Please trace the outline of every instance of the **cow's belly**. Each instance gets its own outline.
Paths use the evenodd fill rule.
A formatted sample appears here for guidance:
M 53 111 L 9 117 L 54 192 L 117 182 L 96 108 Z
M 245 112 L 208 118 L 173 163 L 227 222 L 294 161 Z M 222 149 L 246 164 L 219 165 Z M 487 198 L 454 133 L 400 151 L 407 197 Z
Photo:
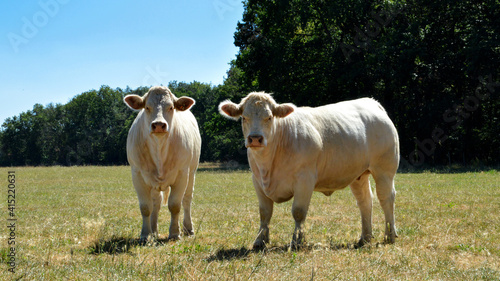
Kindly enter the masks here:
M 343 189 L 351 184 L 358 177 L 366 170 L 360 169 L 356 169 L 356 171 L 348 173 L 344 172 L 343 175 L 331 173 L 320 178 L 315 186 L 314 191 L 321 192 L 328 196 L 332 194 L 334 191 Z
M 141 174 L 145 183 L 153 188 L 163 191 L 167 190 L 171 185 L 175 183 L 176 180 L 179 173 L 178 169 L 173 171 L 163 172 L 160 177 L 156 172 L 157 171 L 151 172 L 141 172 Z
M 349 185 L 341 184 L 334 184 L 328 185 L 324 184 L 326 185 L 316 186 L 314 189 L 314 191 L 323 193 L 324 194 L 327 196 L 329 196 L 335 191 L 343 189 Z
M 277 203 L 281 203 L 289 201 L 293 196 L 293 192 L 291 189 L 284 187 L 267 196 L 269 198 L 274 202 Z
M 272 200 L 276 203 L 280 203 L 288 201 L 293 198 L 294 194 L 293 190 L 294 182 L 290 182 L 284 179 L 273 181 L 269 188 L 263 190 L 267 197 Z M 334 179 L 331 179 L 319 182 L 315 185 L 314 191 L 323 193 L 329 197 L 334 191 L 343 189 L 344 188 L 354 181 L 354 179 L 340 179 L 342 180 Z
M 288 201 L 293 197 L 293 189 L 294 183 L 292 177 L 288 177 L 284 178 L 279 176 L 275 176 L 271 178 L 262 178 L 257 175 L 257 180 L 259 183 L 259 187 L 265 195 L 267 197 L 276 203 L 280 203 Z
M 345 178 L 343 179 L 325 179 L 317 183 L 314 189 L 314 191 L 322 192 L 329 191 L 334 191 L 342 189 L 346 187 L 351 183 L 353 182 L 354 178 Z

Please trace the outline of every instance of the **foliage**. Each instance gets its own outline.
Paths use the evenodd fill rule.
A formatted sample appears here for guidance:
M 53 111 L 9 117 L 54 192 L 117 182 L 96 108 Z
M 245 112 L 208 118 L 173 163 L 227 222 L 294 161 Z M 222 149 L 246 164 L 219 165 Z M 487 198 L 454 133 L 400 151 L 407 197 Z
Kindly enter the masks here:
M 498 163 L 500 156 L 498 135 L 500 131 L 497 125 L 500 111 L 499 87 L 500 75 L 500 1 L 433 1 L 419 0 L 397 1 L 357 1 L 347 0 L 333 1 L 315 0 L 311 1 L 247 0 L 244 14 L 235 34 L 235 45 L 241 49 L 235 63 L 245 74 L 245 84 L 273 93 L 278 101 L 314 106 L 370 95 L 382 103 L 395 123 L 400 134 L 402 157 L 414 165 L 429 164 L 469 163 L 476 160 L 485 163 Z M 433 132 L 439 132 L 439 137 L 433 138 Z
M 136 89 L 113 89 L 103 85 L 98 91 L 92 90 L 76 96 L 66 104 L 50 104 L 45 107 L 39 104 L 35 105 L 33 109 L 5 121 L 0 132 L 0 164 L 5 166 L 42 165 L 114 165 L 127 163 L 125 146 L 128 131 L 137 114 L 130 110 L 122 101 L 124 96 L 130 94 L 144 95 L 149 88 L 143 87 Z M 195 99 L 196 103 L 191 110 L 197 119 L 202 137 L 202 161 L 237 161 L 234 163 L 246 163 L 246 152 L 242 144 L 239 123 L 227 120 L 218 113 L 218 103 L 227 98 L 242 98 L 245 92 L 240 89 L 238 81 L 240 73 L 232 67 L 224 85 L 215 87 L 208 84 L 197 82 L 188 83 L 172 81 L 168 86 L 176 96 L 189 96 Z
M 202 139 L 202 150 L 201 161 L 221 161 L 226 162 L 231 161 L 246 162 L 246 150 L 242 154 L 241 130 L 238 123 L 227 120 L 218 113 L 218 104 L 223 100 L 229 98 L 241 98 L 246 94 L 239 86 L 238 80 L 241 74 L 238 70 L 232 67 L 228 72 L 224 84 L 216 87 L 198 82 L 187 83 L 172 81 L 168 86 L 174 94 L 178 97 L 185 95 L 195 99 L 196 103 L 191 110 L 197 119 Z
M 314 0 L 310 1 L 288 0 L 246 0 L 242 21 L 238 23 L 234 39 L 239 51 L 236 60 L 232 61 L 223 84 L 216 86 L 195 81 L 190 83 L 173 81 L 168 84 L 175 95 L 193 97 L 197 102 L 192 110 L 198 121 L 202 137 L 202 161 L 216 161 L 246 163 L 246 157 L 239 123 L 224 119 L 218 112 L 218 104 L 227 98 L 237 102 L 250 91 L 259 90 L 272 92 L 277 102 L 292 102 L 299 106 L 316 106 L 366 96 L 373 97 L 381 102 L 396 125 L 400 136 L 402 167 L 419 167 L 451 164 L 500 165 L 500 125 L 500 0 L 469 1 L 387 0 L 365 1 L 342 0 L 336 1 Z M 129 89 L 112 89 L 104 85 L 99 91 L 93 90 L 78 95 L 67 104 L 34 105 L 33 109 L 6 120 L 0 131 L 0 165 L 58 165 L 126 164 L 125 146 L 127 131 L 136 115 L 123 105 L 122 96 L 131 93 L 144 94 L 148 88 Z
M 127 163 L 125 146 L 128 131 L 137 114 L 130 110 L 123 102 L 123 97 L 129 94 L 143 95 L 148 91 L 148 87 L 140 87 L 134 90 L 128 88 L 124 90 L 102 86 L 98 91 L 92 90 L 76 96 L 66 104 L 50 104 L 45 107 L 39 104 L 35 105 L 33 109 L 5 121 L 0 132 L 0 165 L 8 166 L 39 165 L 115 165 Z M 218 103 L 227 98 L 239 100 L 248 92 L 241 84 L 242 72 L 232 64 L 223 85 L 215 86 L 194 81 L 190 83 L 171 81 L 168 86 L 177 97 L 188 96 L 195 99 L 196 103 L 191 110 L 197 119 L 202 137 L 202 149 L 201 162 L 214 161 L 230 162 L 235 165 L 246 162 L 246 152 L 241 135 L 240 123 L 225 119 L 218 112 Z
M 15 166 L 24 165 L 89 165 L 122 164 L 126 163 L 125 147 L 128 130 L 135 116 L 122 102 L 124 95 L 131 93 L 144 94 L 148 88 L 139 88 L 134 91 L 127 89 L 123 91 L 119 89 L 114 90 L 104 85 L 99 91 L 92 90 L 78 95 L 65 105 L 57 104 L 50 104 L 45 107 L 37 103 L 33 109 L 21 114 L 17 117 L 9 118 L 4 122 L 0 135 L 1 149 L 2 147 L 1 161 L 3 165 Z

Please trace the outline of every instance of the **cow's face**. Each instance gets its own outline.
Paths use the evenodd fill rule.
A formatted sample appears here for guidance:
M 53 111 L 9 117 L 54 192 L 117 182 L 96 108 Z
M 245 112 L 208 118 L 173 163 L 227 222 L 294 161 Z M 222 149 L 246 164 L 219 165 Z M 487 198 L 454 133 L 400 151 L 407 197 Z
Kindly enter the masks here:
M 291 104 L 284 104 L 280 105 L 275 102 L 271 95 L 263 93 L 251 93 L 237 105 L 228 100 L 223 102 L 219 106 L 219 111 L 224 116 L 236 120 L 242 117 L 242 128 L 245 139 L 245 146 L 256 150 L 261 149 L 267 146 L 268 140 L 272 139 L 275 118 L 281 118 L 285 117 L 294 111 L 294 106 Z
M 186 97 L 176 98 L 167 87 L 153 87 L 142 97 L 135 95 L 127 95 L 124 99 L 125 103 L 131 108 L 135 110 L 144 110 L 143 114 L 150 131 L 150 133 L 156 136 L 168 136 L 172 125 L 172 122 L 175 111 L 183 111 L 189 109 L 195 102 L 192 98 Z

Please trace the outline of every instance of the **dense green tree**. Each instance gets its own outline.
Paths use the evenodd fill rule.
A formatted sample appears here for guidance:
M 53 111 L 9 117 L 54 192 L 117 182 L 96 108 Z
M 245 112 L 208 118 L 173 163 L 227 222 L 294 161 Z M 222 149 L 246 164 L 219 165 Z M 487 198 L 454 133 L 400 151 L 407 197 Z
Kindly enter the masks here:
M 497 164 L 500 158 L 497 139 L 498 127 L 492 128 L 491 121 L 497 121 L 499 108 L 498 90 L 491 90 L 500 77 L 500 1 L 358 1 L 346 0 L 332 1 L 316 0 L 310 1 L 286 0 L 247 0 L 243 20 L 238 24 L 234 44 L 241 48 L 235 64 L 245 73 L 245 85 L 272 92 L 278 101 L 314 106 L 364 96 L 375 97 L 384 105 L 395 122 L 400 134 L 403 160 L 413 165 L 479 161 Z
M 46 107 L 36 104 L 33 109 L 5 121 L 0 132 L 1 154 L 0 164 L 5 165 L 60 165 L 121 164 L 126 163 L 125 147 L 128 130 L 136 114 L 130 111 L 122 102 L 123 96 L 129 93 L 144 94 L 148 88 L 140 88 L 133 91 L 128 88 L 125 92 L 120 89 L 114 90 L 104 85 L 97 91 L 93 90 L 78 95 L 65 105 L 56 105 L 50 104 Z
M 500 0 L 469 1 L 389 0 L 366 1 L 350 0 L 327 1 L 323 0 L 246 0 L 242 21 L 238 24 L 234 39 L 239 51 L 236 60 L 232 61 L 223 84 L 218 86 L 197 82 L 170 82 L 169 87 L 177 97 L 185 95 L 195 99 L 196 103 L 192 110 L 198 121 L 202 138 L 202 150 L 201 161 L 246 162 L 246 151 L 244 147 L 240 123 L 225 119 L 218 112 L 218 104 L 227 98 L 237 102 L 251 91 L 262 90 L 273 93 L 277 102 L 292 102 L 299 106 L 315 106 L 365 96 L 372 96 L 381 102 L 396 125 L 400 136 L 402 163 L 413 166 L 457 163 L 500 164 L 500 125 Z M 33 109 L 7 119 L 0 128 L 0 165 L 101 165 L 126 163 L 126 137 L 136 114 L 124 105 L 122 99 L 127 94 L 144 95 L 148 87 L 117 89 L 102 86 L 99 90 L 92 90 L 76 96 L 66 104 L 35 105 Z
M 121 89 L 113 90 L 106 86 L 102 86 L 97 92 L 95 90 L 83 93 L 72 99 L 69 103 L 65 105 L 66 133 L 66 160 L 67 164 L 102 164 L 125 163 L 127 159 L 123 156 L 124 138 L 126 139 L 126 133 L 123 127 L 129 117 L 134 116 L 123 104 L 122 99 L 125 93 Z
M 40 162 L 35 164 L 52 165 L 60 164 L 63 159 L 61 154 L 65 149 L 65 145 L 62 141 L 65 125 L 66 124 L 64 107 L 59 104 L 50 104 L 40 111 L 42 116 L 39 116 L 40 122 L 40 133 L 37 137 L 37 145 L 40 150 Z
M 236 122 L 225 118 L 218 112 L 218 106 L 220 102 L 229 99 L 235 102 L 239 102 L 252 89 L 243 86 L 244 73 L 231 62 L 231 66 L 224 81 L 224 83 L 217 88 L 213 96 L 213 102 L 211 107 L 207 108 L 207 121 L 201 125 L 205 134 L 211 161 L 229 162 L 232 164 L 238 164 L 247 163 L 246 149 L 244 143 L 240 122 Z
M 246 163 L 246 151 L 243 145 L 240 123 L 224 119 L 218 112 L 218 106 L 220 102 L 226 99 L 232 99 L 238 101 L 249 91 L 241 86 L 242 72 L 231 63 L 231 65 L 223 84 L 218 86 L 214 86 L 198 82 L 187 83 L 172 81 L 168 86 L 177 97 L 185 95 L 195 99 L 196 103 L 191 109 L 197 120 L 199 125 L 202 138 L 202 148 L 201 161 L 212 161 Z

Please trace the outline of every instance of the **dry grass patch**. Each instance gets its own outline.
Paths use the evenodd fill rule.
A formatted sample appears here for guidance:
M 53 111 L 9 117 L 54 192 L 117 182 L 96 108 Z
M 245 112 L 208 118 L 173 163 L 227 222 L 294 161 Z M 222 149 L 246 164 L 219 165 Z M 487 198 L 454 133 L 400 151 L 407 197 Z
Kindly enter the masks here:
M 141 219 L 135 192 L 132 186 L 129 167 L 61 167 L 0 169 L 5 178 L 8 170 L 15 170 L 17 179 L 16 196 L 16 213 L 18 220 L 16 235 L 16 274 L 7 271 L 7 229 L 0 230 L 0 279 L 49 280 L 69 279 L 74 280 L 227 280 L 301 280 L 313 278 L 317 280 L 347 279 L 362 280 L 418 280 L 422 279 L 481 280 L 498 280 L 500 276 L 500 199 L 500 173 L 495 171 L 449 174 L 433 173 L 399 174 L 396 179 L 396 224 L 400 233 L 395 245 L 379 244 L 383 239 L 383 213 L 376 198 L 374 204 L 374 243 L 357 250 L 352 245 L 359 239 L 361 225 L 359 212 L 351 192 L 347 188 L 328 197 L 314 193 L 306 224 L 308 246 L 299 251 L 289 251 L 288 246 L 294 226 L 291 211 L 291 202 L 276 205 L 271 223 L 271 243 L 265 251 L 252 251 L 251 245 L 257 234 L 259 223 L 257 199 L 247 169 L 227 171 L 213 164 L 204 166 L 198 172 L 193 205 L 193 220 L 196 236 L 173 242 L 167 242 L 169 219 L 168 208 L 162 207 L 159 222 L 160 239 L 141 246 L 138 240 L 141 224 Z M 0 200 L 0 209 L 7 218 L 6 200 Z M 8 198 L 4 187 L 3 198 Z

